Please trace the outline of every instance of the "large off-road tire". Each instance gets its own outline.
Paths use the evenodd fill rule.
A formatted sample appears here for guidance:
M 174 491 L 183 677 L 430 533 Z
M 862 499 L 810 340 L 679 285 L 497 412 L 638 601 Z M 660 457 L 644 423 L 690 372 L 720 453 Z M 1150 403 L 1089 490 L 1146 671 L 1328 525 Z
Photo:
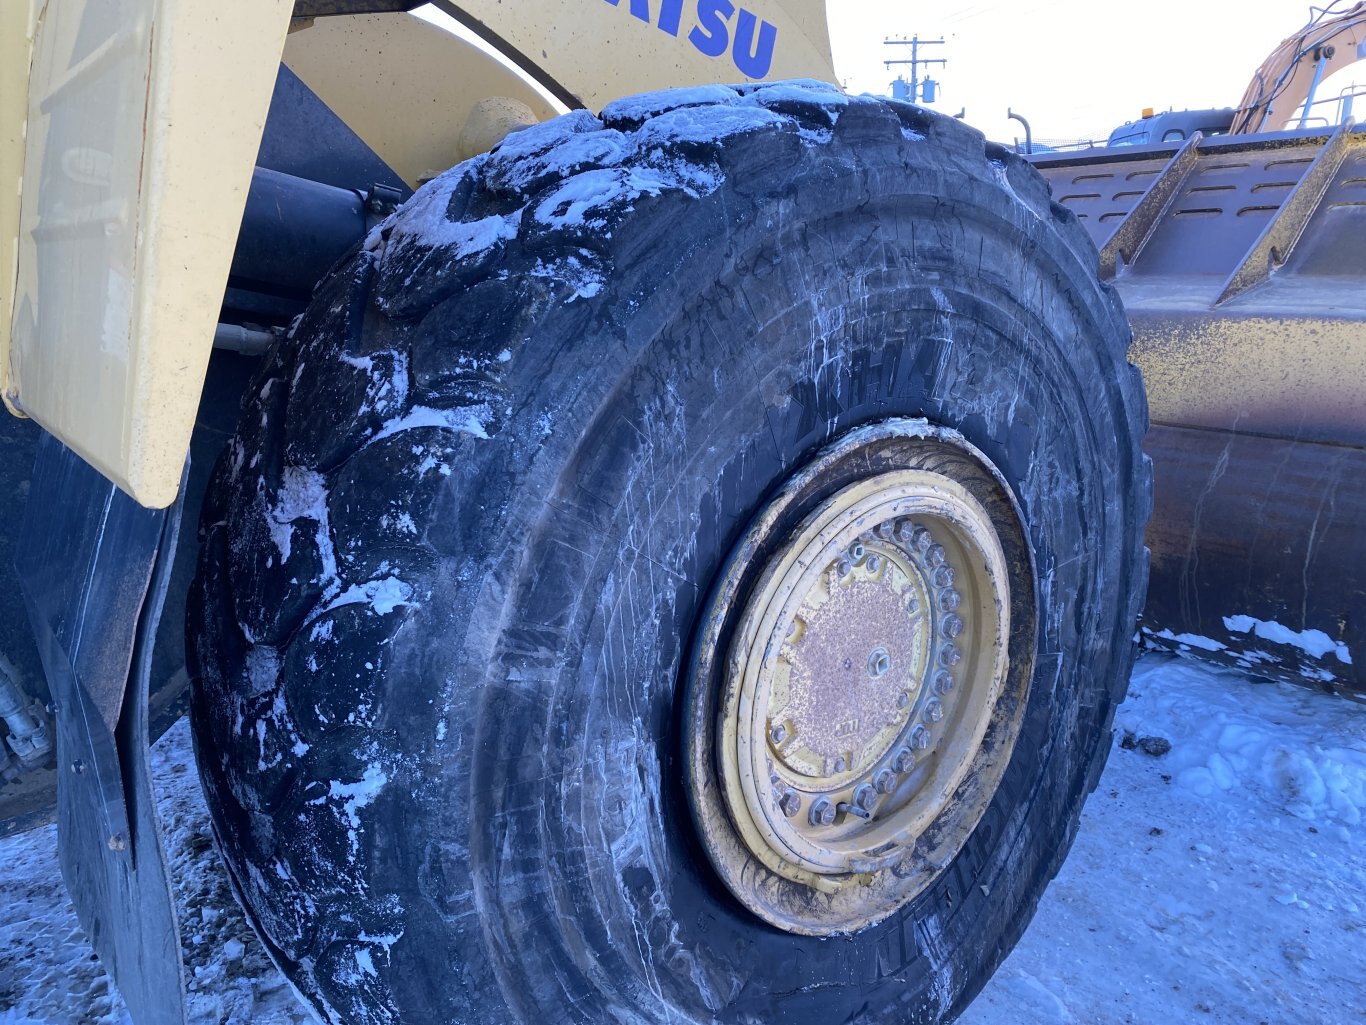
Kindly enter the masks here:
M 291 982 L 330 1020 L 352 1023 L 942 1023 L 962 1009 L 1013 945 L 1062 859 L 1109 746 L 1111 715 L 1126 686 L 1147 562 L 1141 539 L 1149 505 L 1141 380 L 1124 359 L 1129 330 L 1111 291 L 1095 282 L 1092 244 L 1024 162 L 957 122 L 905 105 L 792 84 L 655 94 L 534 127 L 428 184 L 331 277 L 254 387 L 203 514 L 203 554 L 190 615 L 195 743 L 219 843 L 245 907 Z M 751 704 L 745 632 L 772 628 L 764 601 L 833 602 L 837 584 L 934 608 L 931 618 L 894 623 L 922 663 L 905 677 L 896 644 L 857 663 L 860 687 L 892 666 L 911 692 L 876 711 L 897 729 L 883 819 L 906 826 L 886 847 L 846 805 L 827 835 L 814 789 L 883 770 L 883 739 L 858 756 L 750 790 L 731 740 L 764 750 L 728 708 Z M 790 803 L 816 852 L 809 879 L 748 827 Z M 797 726 L 835 716 L 842 698 L 818 695 Z M 813 583 L 799 567 L 828 556 L 832 572 Z M 947 774 L 917 791 L 919 764 Z M 959 678 L 934 668 L 963 656 Z M 843 875 L 816 862 L 858 863 Z

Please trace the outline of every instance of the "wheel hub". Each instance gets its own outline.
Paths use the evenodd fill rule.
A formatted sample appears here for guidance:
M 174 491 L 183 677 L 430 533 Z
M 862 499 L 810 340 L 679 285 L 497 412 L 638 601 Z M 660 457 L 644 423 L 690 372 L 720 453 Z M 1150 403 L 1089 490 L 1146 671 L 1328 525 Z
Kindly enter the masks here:
M 830 487 L 818 463 L 795 477 L 756 522 L 727 565 L 694 665 L 689 722 L 692 796 L 709 854 L 736 895 L 755 912 L 792 932 L 844 932 L 882 917 L 924 887 L 917 845 L 948 824 L 960 834 L 950 842 L 961 846 L 983 809 L 962 814 L 964 780 L 983 765 L 984 742 L 995 723 L 999 734 L 1011 622 L 1010 569 L 990 511 L 961 483 L 933 468 L 892 464 Z M 774 888 L 754 885 L 746 862 L 756 862 L 787 884 L 830 901 L 821 923 L 799 922 L 773 904 Z M 837 465 L 845 466 L 860 437 L 836 445 Z M 721 646 L 725 659 L 704 650 L 707 642 Z M 809 491 L 819 481 L 823 498 L 811 502 Z M 805 496 L 805 515 L 790 525 Z

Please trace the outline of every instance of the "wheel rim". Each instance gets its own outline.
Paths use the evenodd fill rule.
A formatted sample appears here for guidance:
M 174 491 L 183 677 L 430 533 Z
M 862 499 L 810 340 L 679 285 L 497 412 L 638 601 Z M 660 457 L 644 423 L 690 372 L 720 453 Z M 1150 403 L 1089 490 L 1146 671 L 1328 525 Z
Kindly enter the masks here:
M 689 685 L 689 792 L 708 855 L 733 893 L 754 913 L 788 931 L 820 935 L 852 931 L 885 917 L 921 892 L 938 873 L 931 863 L 959 850 L 978 822 L 1009 755 L 1023 705 L 1009 687 L 1012 595 L 1031 579 L 1013 570 L 992 513 L 970 488 L 927 459 L 950 443 L 967 455 L 970 445 L 920 422 L 899 421 L 851 433 L 794 476 L 760 514 L 725 566 L 695 653 Z M 971 449 L 974 480 L 1009 494 L 986 458 Z M 1018 532 L 1017 512 L 1006 526 Z

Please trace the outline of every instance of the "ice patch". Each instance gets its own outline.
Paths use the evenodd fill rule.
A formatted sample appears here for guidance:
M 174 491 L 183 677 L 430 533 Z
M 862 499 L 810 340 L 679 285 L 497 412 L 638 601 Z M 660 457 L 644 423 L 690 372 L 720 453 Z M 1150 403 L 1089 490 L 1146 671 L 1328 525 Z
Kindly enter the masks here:
M 331 601 L 323 611 L 329 611 L 342 606 L 354 604 L 369 604 L 378 615 L 387 615 L 400 606 L 415 605 L 411 600 L 413 591 L 411 586 L 395 577 L 392 576 L 355 585 L 348 588 Z
M 602 120 L 606 122 L 619 121 L 639 122 L 656 117 L 674 108 L 686 108 L 716 105 L 728 106 L 739 103 L 739 98 L 733 88 L 717 85 L 706 85 L 662 90 L 624 98 L 608 104 L 602 111 Z
M 309 519 L 320 524 L 327 522 L 327 492 L 325 479 L 319 472 L 291 466 L 284 469 L 274 508 L 269 511 L 266 518 L 268 530 L 280 555 L 282 564 L 288 561 L 292 552 L 293 523 L 301 519 Z
M 492 415 L 487 403 L 446 410 L 420 406 L 414 407 L 406 415 L 388 421 L 370 440 L 371 444 L 405 431 L 421 428 L 432 427 L 468 435 L 481 439 L 489 439 L 487 425 Z
M 1169 629 L 1154 632 L 1144 627 L 1144 632 L 1151 636 L 1171 641 L 1181 645 L 1198 648 L 1209 651 L 1217 651 L 1226 650 L 1227 646 L 1220 642 L 1204 636 L 1190 633 L 1175 634 Z
M 1309 629 L 1297 632 L 1274 621 L 1263 621 L 1247 615 L 1236 615 L 1223 618 L 1224 625 L 1231 633 L 1251 633 L 1265 640 L 1298 648 L 1316 659 L 1322 660 L 1331 651 L 1340 663 L 1347 665 L 1353 664 L 1347 644 L 1335 641 L 1327 634 L 1317 629 Z

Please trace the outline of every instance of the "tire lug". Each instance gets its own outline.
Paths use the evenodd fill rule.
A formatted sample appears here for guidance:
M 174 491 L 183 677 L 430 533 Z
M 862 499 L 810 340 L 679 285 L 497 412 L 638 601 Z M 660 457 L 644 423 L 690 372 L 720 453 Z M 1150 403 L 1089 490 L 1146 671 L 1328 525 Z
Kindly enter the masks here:
M 828 826 L 833 824 L 836 812 L 834 807 L 828 799 L 823 797 L 818 799 L 810 806 L 809 821 L 812 826 Z

